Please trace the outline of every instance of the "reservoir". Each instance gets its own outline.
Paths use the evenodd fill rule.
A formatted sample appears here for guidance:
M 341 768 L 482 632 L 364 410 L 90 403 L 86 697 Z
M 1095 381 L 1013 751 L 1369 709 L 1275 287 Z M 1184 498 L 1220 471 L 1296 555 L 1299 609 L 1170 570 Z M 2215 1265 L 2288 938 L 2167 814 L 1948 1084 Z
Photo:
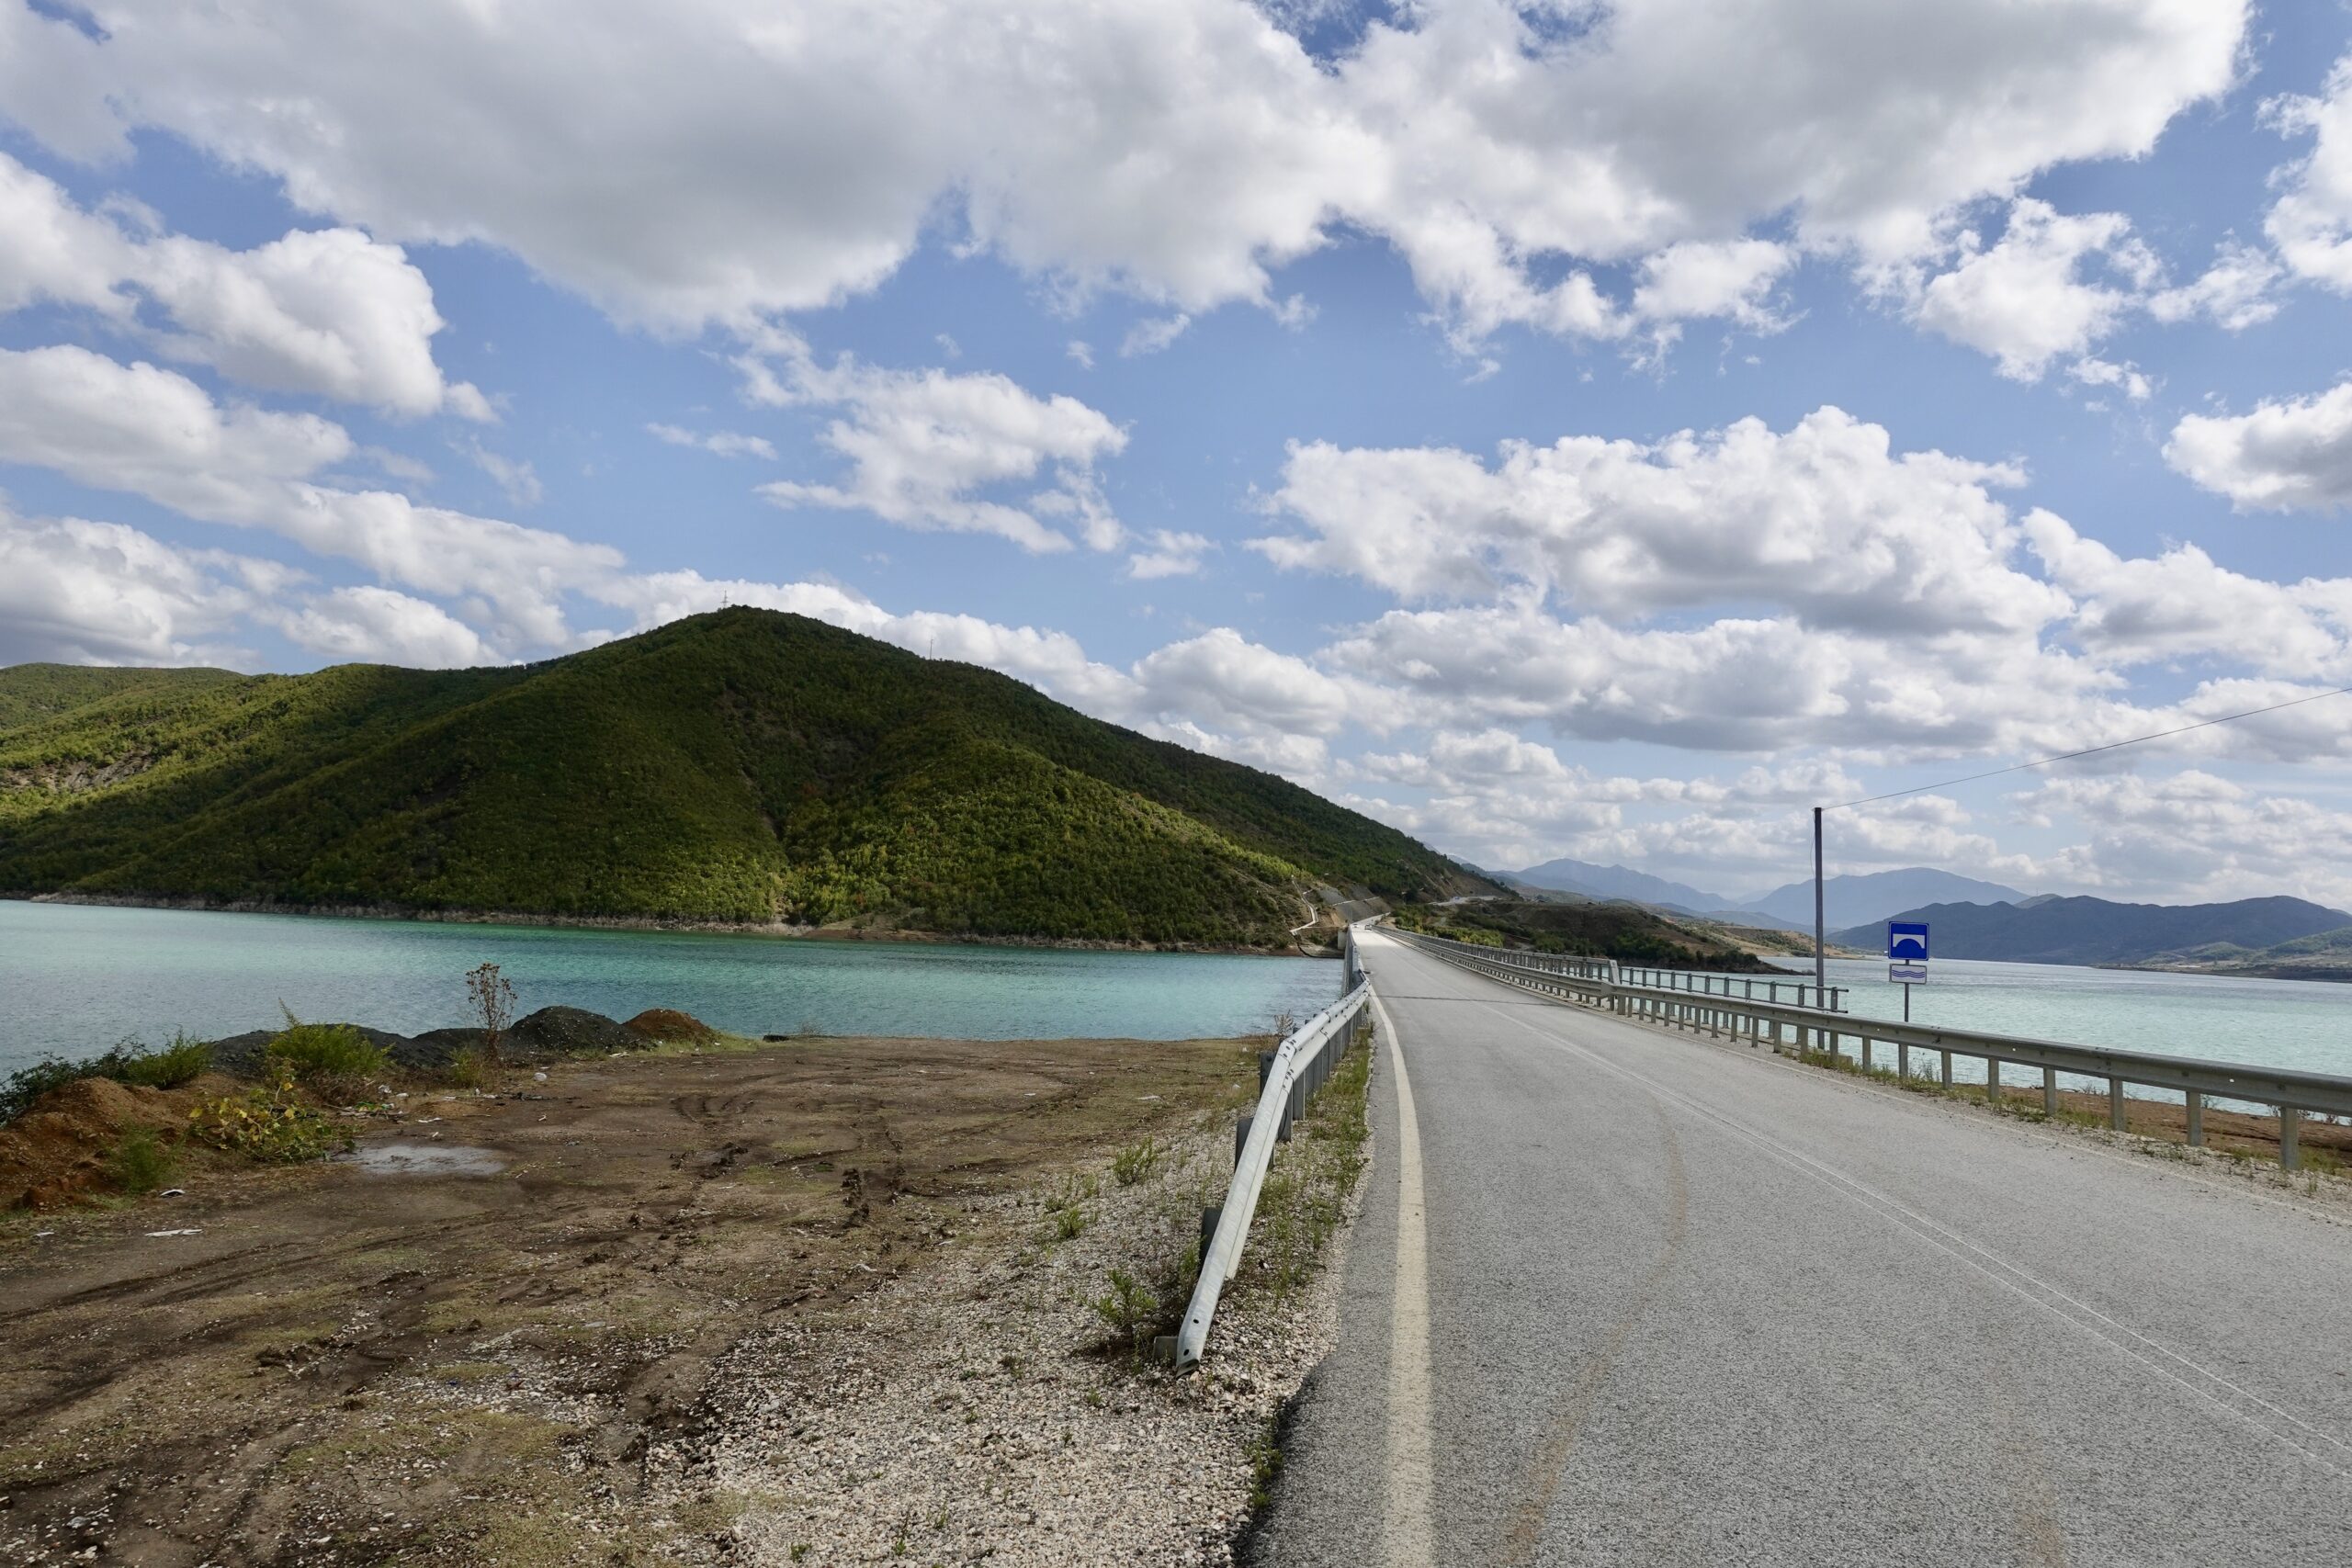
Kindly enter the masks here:
M 209 1039 L 281 1023 L 281 1003 L 304 1020 L 357 1022 L 404 1033 L 467 1022 L 464 973 L 485 961 L 501 964 L 524 1012 L 560 1003 L 626 1019 L 651 1006 L 678 1008 L 726 1031 L 993 1039 L 1221 1037 L 1266 1032 L 1279 1010 L 1303 1020 L 1338 998 L 1342 967 L 1335 962 L 1292 958 L 797 939 L 708 933 L 573 929 L 109 908 L 0 900 L 0 1077 L 47 1055 L 88 1056 L 129 1034 L 160 1044 L 177 1029 Z

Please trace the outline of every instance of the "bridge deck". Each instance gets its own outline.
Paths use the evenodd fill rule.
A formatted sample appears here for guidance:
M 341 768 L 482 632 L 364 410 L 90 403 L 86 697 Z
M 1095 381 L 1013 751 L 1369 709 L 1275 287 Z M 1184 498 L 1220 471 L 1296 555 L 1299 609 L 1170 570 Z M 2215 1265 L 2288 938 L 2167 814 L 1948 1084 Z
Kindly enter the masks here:
M 1345 1272 L 1340 1345 L 1303 1399 L 1256 1560 L 1274 1566 L 1447 1563 L 2132 1564 L 2352 1560 L 2352 1226 L 2247 1181 L 2100 1147 L 2085 1140 L 1541 1001 L 1374 936 L 1363 949 L 1407 1067 L 1422 1191 L 1399 1195 L 1399 1076 L 1385 1042 L 1375 1085 L 1380 1158 Z M 1410 1288 L 1416 1243 L 1426 1237 L 1426 1302 Z

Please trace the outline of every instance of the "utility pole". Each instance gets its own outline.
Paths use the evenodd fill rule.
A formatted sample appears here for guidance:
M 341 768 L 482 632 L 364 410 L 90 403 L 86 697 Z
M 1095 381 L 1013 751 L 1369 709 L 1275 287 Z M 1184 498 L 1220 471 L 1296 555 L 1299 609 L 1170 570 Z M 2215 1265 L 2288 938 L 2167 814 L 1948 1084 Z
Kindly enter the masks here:
M 1815 923 L 1815 980 L 1822 1005 L 1826 1006 L 1826 973 L 1825 893 L 1823 875 L 1823 829 L 1824 808 L 1817 806 L 1813 808 Z

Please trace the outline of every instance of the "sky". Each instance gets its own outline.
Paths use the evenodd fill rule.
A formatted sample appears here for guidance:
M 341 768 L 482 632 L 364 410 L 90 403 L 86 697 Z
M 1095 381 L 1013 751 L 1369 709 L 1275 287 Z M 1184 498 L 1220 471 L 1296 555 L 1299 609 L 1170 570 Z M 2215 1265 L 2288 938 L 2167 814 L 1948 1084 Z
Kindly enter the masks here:
M 1736 897 L 1810 874 L 1809 811 L 2352 685 L 2352 10 L 2219 0 L 1620 0 L 1619 4 L 740 0 L 0 0 L 0 659 L 296 671 L 356 660 L 438 667 L 545 659 L 729 604 L 777 607 L 1014 676 L 1099 717 L 1278 773 L 1481 865 L 1513 869 L 1561 855 L 1631 865 Z M 2352 908 L 2352 695 L 2121 751 L 1829 813 L 1831 873 L 1927 863 L 2040 891 L 2171 902 L 2287 892 Z

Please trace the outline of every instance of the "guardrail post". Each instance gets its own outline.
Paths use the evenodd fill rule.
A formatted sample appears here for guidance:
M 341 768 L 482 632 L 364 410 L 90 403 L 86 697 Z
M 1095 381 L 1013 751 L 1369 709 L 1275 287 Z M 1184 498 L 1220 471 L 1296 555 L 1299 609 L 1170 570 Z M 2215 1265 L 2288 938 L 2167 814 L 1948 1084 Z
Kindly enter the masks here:
M 1201 1211 L 1197 1256 L 1204 1260 L 1208 1257 L 1216 1233 L 1222 1217 L 1222 1204 L 1207 1206 Z
M 1898 1077 L 1907 1080 L 1910 1076 L 1909 1067 L 1909 1046 L 1907 1042 L 1897 1041 L 1898 1063 Z
M 2299 1131 L 2301 1112 L 2296 1108 L 2283 1104 L 2278 1107 L 2279 1128 L 2279 1158 L 2282 1168 L 2290 1171 L 2300 1168 Z
M 2203 1122 L 2203 1094 L 2191 1090 L 2185 1094 L 2187 1115 L 2187 1141 L 2192 1146 L 2202 1146 L 2205 1141 Z
M 1941 1086 L 1948 1089 L 1954 1084 L 1953 1066 L 1953 1053 L 1947 1049 L 1940 1052 L 1941 1059 L 1940 1078 Z
M 2059 1110 L 2058 1073 L 2054 1067 L 2044 1067 L 2043 1072 L 2043 1108 L 2045 1116 L 2054 1119 Z
M 1987 1056 L 1986 1061 L 1986 1098 L 1988 1104 L 1998 1106 L 2001 1102 L 2000 1074 L 2002 1064 L 1999 1058 Z
M 1275 1059 L 1275 1054 L 1261 1052 L 1258 1056 L 1259 1088 L 1262 1091 L 1271 1075 Z
M 1865 1033 L 1860 1037 L 1861 1065 L 1865 1072 L 1871 1071 L 1873 1066 L 1872 1043 L 1869 1035 Z
M 1234 1163 L 1238 1165 L 1254 1120 L 1253 1116 L 1244 1115 L 1237 1119 L 1234 1144 Z
M 2123 1080 L 2109 1074 L 2109 1120 L 2111 1128 L 2117 1131 L 2128 1130 Z

